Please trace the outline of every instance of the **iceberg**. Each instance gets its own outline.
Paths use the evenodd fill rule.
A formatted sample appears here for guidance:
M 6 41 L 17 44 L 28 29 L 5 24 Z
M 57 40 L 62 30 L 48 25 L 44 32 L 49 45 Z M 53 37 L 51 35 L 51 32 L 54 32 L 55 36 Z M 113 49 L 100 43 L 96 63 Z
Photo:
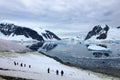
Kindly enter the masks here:
M 92 44 L 88 46 L 88 50 L 97 51 L 111 51 L 109 52 L 113 51 L 109 48 L 108 48 L 101 46 L 93 44 Z

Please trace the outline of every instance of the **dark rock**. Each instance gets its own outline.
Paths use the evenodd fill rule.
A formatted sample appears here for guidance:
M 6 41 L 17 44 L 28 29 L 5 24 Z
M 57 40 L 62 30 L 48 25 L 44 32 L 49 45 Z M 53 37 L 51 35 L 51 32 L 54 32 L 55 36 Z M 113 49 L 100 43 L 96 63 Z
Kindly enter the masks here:
M 104 28 L 104 29 L 107 33 L 109 29 L 109 26 L 107 24 Z
M 103 34 L 99 34 L 101 35 L 96 38 L 98 39 L 106 39 L 107 38 L 107 34 L 105 33 L 101 33 Z
M 47 30 L 44 30 L 47 32 L 45 33 L 49 35 L 47 36 L 51 39 L 56 38 L 54 39 L 60 40 L 62 40 L 53 33 Z
M 102 44 L 97 45 L 105 48 L 107 48 L 107 46 Z
M 98 25 L 94 27 L 92 31 L 94 32 L 94 35 L 100 32 L 102 29 L 100 25 Z
M 118 26 L 117 29 L 120 29 L 120 26 Z

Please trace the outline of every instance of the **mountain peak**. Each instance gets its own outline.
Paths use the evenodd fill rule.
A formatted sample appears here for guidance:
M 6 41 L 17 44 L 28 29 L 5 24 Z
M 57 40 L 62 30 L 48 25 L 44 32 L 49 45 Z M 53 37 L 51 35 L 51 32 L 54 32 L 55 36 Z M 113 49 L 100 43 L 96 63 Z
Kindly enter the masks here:
M 107 33 L 109 30 L 109 26 L 107 25 L 106 24 L 104 28 L 103 28 L 99 25 L 95 25 L 97 26 L 94 26 L 92 30 L 88 32 L 87 36 L 86 36 L 85 40 L 89 39 L 94 36 L 96 36 L 96 39 L 106 39 L 107 37 Z

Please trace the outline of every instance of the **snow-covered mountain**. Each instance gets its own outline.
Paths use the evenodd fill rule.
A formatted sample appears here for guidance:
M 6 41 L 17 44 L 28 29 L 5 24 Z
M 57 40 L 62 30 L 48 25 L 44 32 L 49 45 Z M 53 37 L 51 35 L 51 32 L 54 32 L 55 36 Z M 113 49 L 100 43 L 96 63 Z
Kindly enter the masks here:
M 36 41 L 40 41 L 55 40 L 62 40 L 52 32 L 47 30 L 45 30 L 38 28 L 37 29 L 35 28 L 32 29 L 30 28 L 19 26 L 12 24 L 5 23 L 1 23 L 0 26 L 0 38 L 9 40 L 13 40 L 22 41 L 20 40 L 27 41 L 34 41 L 32 40 Z
M 115 41 L 116 40 L 120 40 L 120 34 L 119 36 L 120 30 L 120 28 L 116 27 L 118 28 L 114 27 L 115 28 L 111 27 L 107 26 L 109 25 L 105 25 L 105 27 L 102 27 L 99 25 L 95 26 L 94 27 L 91 31 L 88 32 L 88 33 L 86 37 L 85 36 L 85 40 L 89 40 L 93 41 L 91 40 L 95 41 L 95 40 L 99 41 L 110 40 Z

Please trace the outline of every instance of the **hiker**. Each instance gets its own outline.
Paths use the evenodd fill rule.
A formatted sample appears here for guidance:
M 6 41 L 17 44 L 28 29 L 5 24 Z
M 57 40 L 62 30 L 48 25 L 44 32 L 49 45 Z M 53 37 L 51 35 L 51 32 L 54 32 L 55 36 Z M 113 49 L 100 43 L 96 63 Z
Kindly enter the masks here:
M 47 71 L 48 71 L 49 74 L 50 72 L 50 68 L 49 67 Z
M 20 66 L 22 67 L 23 65 L 21 62 Z
M 90 72 L 87 74 L 90 75 Z
M 17 65 L 19 65 L 18 61 L 16 64 Z
M 31 65 L 29 65 L 29 68 L 31 68 Z
M 16 62 L 14 60 L 14 64 L 16 67 Z
M 62 69 L 61 74 L 62 77 L 64 73 L 64 72 Z
M 26 64 L 24 64 L 24 67 L 26 67 Z
M 59 73 L 58 69 L 57 71 L 56 69 L 56 75 L 60 74 Z

